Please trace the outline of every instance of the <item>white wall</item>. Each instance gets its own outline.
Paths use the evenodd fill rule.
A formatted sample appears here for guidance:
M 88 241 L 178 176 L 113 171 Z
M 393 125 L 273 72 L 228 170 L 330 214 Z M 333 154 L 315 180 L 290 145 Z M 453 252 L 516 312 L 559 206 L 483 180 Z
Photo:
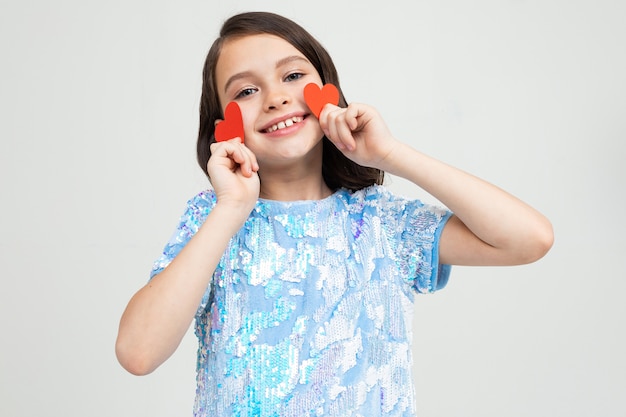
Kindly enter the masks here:
M 555 227 L 556 244 L 547 257 L 535 264 L 514 268 L 456 268 L 445 292 L 417 298 L 415 355 L 421 417 L 626 416 L 625 263 L 624 215 L 626 114 L 626 7 L 621 1 L 478 1 L 346 2 L 322 0 L 315 3 L 264 1 L 165 1 L 3 0 L 0 6 L 0 152 L 1 208 L 0 277 L 0 416 L 190 416 L 194 392 L 195 341 L 191 331 L 171 360 L 147 378 L 130 376 L 116 362 L 113 348 L 119 318 L 131 294 L 146 282 L 150 268 L 176 224 L 187 199 L 208 184 L 194 161 L 201 65 L 221 22 L 233 12 L 262 9 L 282 13 L 309 28 L 334 56 L 348 100 L 371 103 L 383 113 L 394 133 L 419 149 L 487 179 L 521 197 L 548 215 Z M 389 185 L 403 194 L 430 198 L 397 178 Z

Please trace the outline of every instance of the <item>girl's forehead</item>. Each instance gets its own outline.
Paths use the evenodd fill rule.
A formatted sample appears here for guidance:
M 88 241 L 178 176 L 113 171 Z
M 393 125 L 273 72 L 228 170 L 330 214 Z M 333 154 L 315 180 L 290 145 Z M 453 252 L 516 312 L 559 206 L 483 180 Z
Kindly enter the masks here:
M 252 59 L 257 59 L 261 56 L 268 56 L 279 55 L 288 52 L 301 54 L 293 45 L 286 40 L 278 36 L 270 34 L 251 34 L 227 39 L 222 46 L 218 62 L 218 66 L 221 61 L 226 61 L 231 55 L 239 60 Z
M 291 44 L 284 39 L 275 35 L 267 34 L 254 34 L 233 38 L 226 40 L 222 46 L 216 65 L 215 70 L 216 79 L 218 86 L 223 85 L 229 77 L 233 74 L 244 72 L 250 72 L 270 70 L 287 57 L 300 57 L 309 62 L 303 54 Z

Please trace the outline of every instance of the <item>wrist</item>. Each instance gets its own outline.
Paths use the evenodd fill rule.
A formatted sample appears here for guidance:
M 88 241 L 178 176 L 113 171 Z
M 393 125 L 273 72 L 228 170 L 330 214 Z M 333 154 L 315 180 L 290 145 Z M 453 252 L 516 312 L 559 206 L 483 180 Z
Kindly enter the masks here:
M 226 224 L 238 224 L 239 226 L 245 222 L 256 204 L 256 200 L 251 202 L 243 201 L 222 201 L 218 200 L 211 211 L 211 214 L 218 218 Z
M 395 176 L 405 177 L 406 173 L 404 172 L 407 166 L 414 165 L 410 162 L 406 162 L 412 160 L 411 156 L 415 150 L 404 143 L 398 141 L 397 143 L 385 157 L 381 162 L 379 168 L 385 172 Z

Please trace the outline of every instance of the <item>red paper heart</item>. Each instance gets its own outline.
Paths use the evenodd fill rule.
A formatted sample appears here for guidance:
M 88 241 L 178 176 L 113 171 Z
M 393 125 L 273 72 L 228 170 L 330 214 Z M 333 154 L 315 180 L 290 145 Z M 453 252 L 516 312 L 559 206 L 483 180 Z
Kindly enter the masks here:
M 244 130 L 241 110 L 236 102 L 229 102 L 224 111 L 224 119 L 215 126 L 215 138 L 217 142 L 230 140 L 236 137 L 240 137 L 243 144 L 244 138 Z
M 316 83 L 308 83 L 304 89 L 304 97 L 307 104 L 310 109 L 318 119 L 324 106 L 328 103 L 335 105 L 338 105 L 339 101 L 339 92 L 336 86 L 332 84 L 325 84 L 321 89 Z

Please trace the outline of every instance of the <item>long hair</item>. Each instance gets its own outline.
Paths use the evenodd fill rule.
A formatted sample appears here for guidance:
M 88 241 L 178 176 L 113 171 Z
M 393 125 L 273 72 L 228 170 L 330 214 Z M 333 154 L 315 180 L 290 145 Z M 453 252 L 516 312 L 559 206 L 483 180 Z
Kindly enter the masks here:
M 197 161 L 208 178 L 207 163 L 211 155 L 210 146 L 214 141 L 215 121 L 223 118 L 216 87 L 215 70 L 222 47 L 227 39 L 258 34 L 269 34 L 277 36 L 290 43 L 310 61 L 319 74 L 323 83 L 333 83 L 338 89 L 340 94 L 339 107 L 347 107 L 347 102 L 340 87 L 338 74 L 330 56 L 323 46 L 301 26 L 291 20 L 277 14 L 266 12 L 247 12 L 232 16 L 224 22 L 220 31 L 220 35 L 214 42 L 207 55 L 203 70 L 203 81 L 200 108 L 199 130 L 197 144 Z M 333 190 L 345 188 L 355 191 L 371 185 L 383 183 L 384 171 L 359 165 L 347 158 L 324 136 L 323 141 L 322 175 L 327 186 Z

